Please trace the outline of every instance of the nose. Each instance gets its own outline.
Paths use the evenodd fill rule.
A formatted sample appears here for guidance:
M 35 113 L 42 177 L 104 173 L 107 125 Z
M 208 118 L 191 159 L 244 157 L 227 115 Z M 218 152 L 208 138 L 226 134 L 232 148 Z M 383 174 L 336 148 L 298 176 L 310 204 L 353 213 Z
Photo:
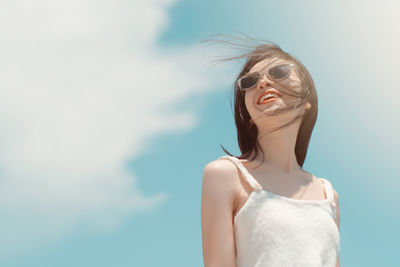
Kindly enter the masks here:
M 257 89 L 264 89 L 266 88 L 270 85 L 272 85 L 272 83 L 268 78 L 266 74 L 263 74 L 260 79 L 257 86 Z

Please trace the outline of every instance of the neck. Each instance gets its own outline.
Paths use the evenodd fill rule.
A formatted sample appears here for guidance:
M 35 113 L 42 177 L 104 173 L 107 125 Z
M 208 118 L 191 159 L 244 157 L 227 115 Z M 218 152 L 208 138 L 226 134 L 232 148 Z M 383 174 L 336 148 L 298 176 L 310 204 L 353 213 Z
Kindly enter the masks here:
M 287 175 L 293 174 L 293 173 L 302 169 L 299 165 L 296 158 L 295 149 L 296 139 L 298 131 L 298 125 L 294 124 L 290 126 L 270 133 L 266 131 L 260 131 L 258 135 L 258 141 L 262 149 L 264 155 L 264 159 L 262 162 L 262 155 L 260 154 L 254 159 L 258 164 L 261 163 L 261 165 L 267 169 L 273 170 Z

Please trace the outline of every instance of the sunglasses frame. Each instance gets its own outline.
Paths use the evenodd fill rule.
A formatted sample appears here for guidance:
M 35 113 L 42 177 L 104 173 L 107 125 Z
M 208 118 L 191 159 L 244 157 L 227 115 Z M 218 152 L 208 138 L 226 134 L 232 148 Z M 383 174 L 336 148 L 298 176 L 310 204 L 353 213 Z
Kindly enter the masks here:
M 259 82 L 261 79 L 262 75 L 266 74 L 269 79 L 273 81 L 280 81 L 285 79 L 289 77 L 291 73 L 293 68 L 294 68 L 294 64 L 292 63 L 283 63 L 279 64 L 278 62 L 278 64 L 271 66 L 267 67 L 265 72 L 265 68 L 262 70 L 258 72 L 256 72 L 248 73 L 244 75 L 237 80 L 237 84 L 238 88 L 242 91 L 246 91 L 257 86 Z M 282 65 L 289 65 L 290 68 L 288 74 L 284 77 L 279 79 L 275 79 L 271 77 L 270 77 L 269 73 L 270 69 L 274 68 L 275 67 L 280 66 Z M 251 87 L 246 88 L 242 88 L 241 84 L 241 80 L 249 76 L 254 75 L 254 74 L 258 74 L 258 79 L 256 83 Z

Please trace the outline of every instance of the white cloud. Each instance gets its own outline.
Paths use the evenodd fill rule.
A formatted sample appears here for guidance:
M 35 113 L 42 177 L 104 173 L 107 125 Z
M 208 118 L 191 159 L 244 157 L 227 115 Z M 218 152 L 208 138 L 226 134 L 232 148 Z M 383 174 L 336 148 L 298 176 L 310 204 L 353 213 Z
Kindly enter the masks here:
M 194 47 L 166 50 L 157 47 L 156 40 L 160 33 L 167 25 L 167 8 L 173 1 L 144 0 L 140 1 L 109 0 L 97 1 L 86 0 L 54 1 L 0 1 L 0 72 L 0 206 L 0 255 L 6 255 L 13 251 L 17 253 L 57 241 L 80 227 L 93 231 L 116 228 L 126 215 L 144 209 L 151 209 L 167 200 L 168 196 L 164 191 L 152 196 L 143 196 L 136 184 L 137 177 L 126 169 L 126 161 L 140 155 L 151 138 L 169 131 L 188 131 L 196 124 L 196 116 L 192 111 L 178 112 L 170 109 L 177 103 L 195 94 L 203 93 L 210 87 L 208 75 L 203 64 L 208 52 L 202 47 Z
M 399 25 L 400 19 L 398 13 L 400 2 L 392 0 L 383 2 L 368 0 L 361 5 L 358 1 L 338 1 L 326 3 L 318 2 L 307 2 L 300 4 L 311 10 L 315 17 L 303 12 L 306 21 L 311 20 L 319 22 L 306 24 L 308 27 L 312 27 L 314 36 L 318 36 L 321 42 L 316 45 L 322 52 L 326 65 L 323 69 L 325 73 L 332 70 L 329 82 L 336 89 L 327 91 L 331 103 L 339 103 L 346 106 L 345 111 L 351 108 L 352 112 L 346 116 L 357 116 L 356 120 L 358 125 L 365 125 L 368 129 L 368 134 L 363 133 L 355 139 L 365 138 L 364 142 L 371 143 L 371 134 L 375 135 L 373 143 L 378 144 L 377 150 L 387 145 L 387 149 L 400 151 L 400 126 L 397 122 L 396 112 L 400 95 L 397 84 L 398 63 L 400 59 L 400 55 L 398 51 L 400 44 L 400 28 L 393 25 Z M 353 126 L 355 121 L 349 121 L 349 127 Z M 357 128 L 365 132 L 365 128 L 359 127 Z M 379 144 L 379 140 L 386 140 Z M 392 177 L 397 181 L 397 177 Z

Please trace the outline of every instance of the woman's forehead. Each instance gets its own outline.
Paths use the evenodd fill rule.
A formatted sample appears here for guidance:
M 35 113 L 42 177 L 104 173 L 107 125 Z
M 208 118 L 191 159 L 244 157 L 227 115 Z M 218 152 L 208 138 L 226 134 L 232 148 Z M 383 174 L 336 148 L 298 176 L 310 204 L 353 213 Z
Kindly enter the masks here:
M 272 65 L 280 63 L 291 63 L 287 60 L 279 57 L 276 57 L 272 58 L 268 58 L 261 61 L 257 63 L 251 68 L 249 72 L 259 71 L 263 69 L 272 64 Z

